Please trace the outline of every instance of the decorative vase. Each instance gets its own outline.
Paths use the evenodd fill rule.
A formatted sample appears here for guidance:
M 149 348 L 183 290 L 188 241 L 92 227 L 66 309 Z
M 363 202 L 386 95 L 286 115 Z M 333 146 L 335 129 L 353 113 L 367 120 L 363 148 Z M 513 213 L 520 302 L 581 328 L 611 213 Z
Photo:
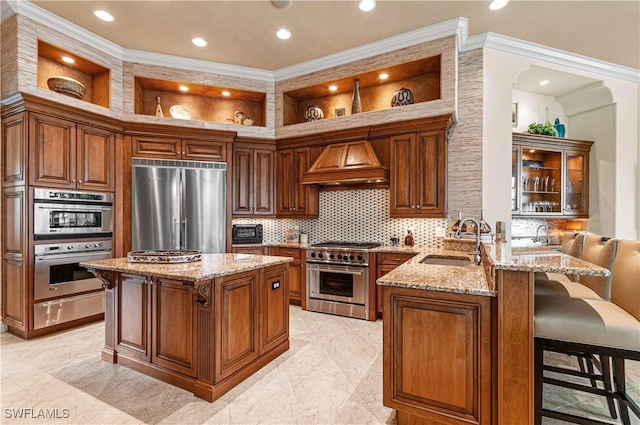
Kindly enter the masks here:
M 235 119 L 235 124 L 237 124 L 242 125 L 244 120 L 245 116 L 244 112 L 240 111 L 236 111 L 234 115 Z
M 321 120 L 325 117 L 322 110 L 319 106 L 315 105 L 310 105 L 312 106 L 307 107 L 305 114 L 305 121 L 308 122 L 312 121 Z
M 403 87 L 396 91 L 395 91 L 392 97 L 391 104 L 392 107 L 396 107 L 400 106 L 409 105 L 414 103 L 414 98 L 413 93 L 408 89 Z
M 351 114 L 361 113 L 361 103 L 359 89 L 359 80 L 355 78 L 354 83 L 353 97 L 352 99 Z
M 156 103 L 155 116 L 160 117 L 164 117 L 160 102 L 160 96 L 156 97 Z
M 564 138 L 565 134 L 565 125 L 560 123 L 560 122 L 559 118 L 556 118 L 554 123 L 554 127 L 557 131 L 558 133 L 558 137 L 563 138 Z
M 407 235 L 405 236 L 404 243 L 405 246 L 413 247 L 415 242 L 414 237 L 411 230 L 409 229 L 407 229 Z

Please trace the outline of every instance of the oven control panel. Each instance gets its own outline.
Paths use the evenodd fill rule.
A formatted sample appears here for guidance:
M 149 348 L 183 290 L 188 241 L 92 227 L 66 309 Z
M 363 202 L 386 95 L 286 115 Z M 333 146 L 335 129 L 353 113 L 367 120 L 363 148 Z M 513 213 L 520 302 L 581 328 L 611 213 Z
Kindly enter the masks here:
M 90 241 L 50 244 L 34 245 L 34 252 L 36 256 L 48 254 L 59 254 L 79 252 L 104 251 L 111 251 L 112 247 L 112 241 L 108 240 L 102 240 L 98 241 Z
M 345 249 L 337 249 L 333 249 L 311 250 L 307 250 L 307 262 L 318 262 L 336 264 L 347 264 L 367 266 L 369 262 L 369 253 L 366 251 L 361 251 Z

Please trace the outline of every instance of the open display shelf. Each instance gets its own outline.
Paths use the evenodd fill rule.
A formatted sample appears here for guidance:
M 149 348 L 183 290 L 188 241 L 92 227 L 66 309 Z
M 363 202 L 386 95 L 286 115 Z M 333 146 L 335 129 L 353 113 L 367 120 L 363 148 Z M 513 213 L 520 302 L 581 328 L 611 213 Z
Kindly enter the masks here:
M 325 119 L 339 117 L 337 110 L 344 107 L 345 115 L 351 115 L 351 108 L 354 86 L 354 80 L 359 80 L 361 105 L 361 112 L 366 112 L 392 108 L 391 103 L 394 92 L 404 87 L 410 90 L 413 94 L 415 103 L 427 102 L 441 98 L 441 56 L 438 55 L 406 63 L 374 70 L 340 79 L 330 80 L 311 86 L 289 91 L 283 94 L 283 122 L 285 126 L 305 122 L 305 111 L 310 106 L 315 105 L 321 107 Z M 388 78 L 382 81 L 379 76 L 382 72 L 388 74 Z M 328 90 L 331 85 L 338 87 L 335 91 Z
M 254 126 L 265 126 L 266 119 L 265 112 L 266 93 L 258 92 L 184 82 L 166 80 L 142 77 L 135 77 L 135 100 L 134 113 L 142 115 L 155 115 L 156 107 L 156 97 L 160 97 L 160 102 L 164 117 L 172 118 L 171 107 L 177 105 L 189 112 L 192 120 L 196 120 L 223 123 L 234 123 L 236 110 L 243 112 L 245 118 L 251 118 Z M 180 90 L 180 86 L 186 86 L 189 90 L 185 92 Z M 224 96 L 222 91 L 228 91 L 230 95 Z
M 37 84 L 39 88 L 49 90 L 47 80 L 52 77 L 57 76 L 68 77 L 78 81 L 84 85 L 86 89 L 85 93 L 81 100 L 108 108 L 110 107 L 110 70 L 102 66 L 60 48 L 39 40 L 38 43 L 38 55 Z M 69 57 L 74 59 L 76 63 L 70 64 L 63 62 L 62 57 Z M 62 93 L 61 96 L 67 96 Z

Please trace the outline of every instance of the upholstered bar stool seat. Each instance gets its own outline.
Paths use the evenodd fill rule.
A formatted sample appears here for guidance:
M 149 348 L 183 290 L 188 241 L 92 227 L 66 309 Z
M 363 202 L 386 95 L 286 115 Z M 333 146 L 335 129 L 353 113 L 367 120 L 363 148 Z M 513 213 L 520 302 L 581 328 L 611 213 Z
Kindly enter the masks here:
M 572 232 L 565 232 L 563 236 L 562 243 L 561 252 L 567 255 L 570 255 L 577 258 L 581 258 L 583 244 L 584 242 L 584 234 Z M 535 275 L 535 280 L 541 279 L 542 280 L 571 280 L 571 281 L 575 280 L 575 276 L 570 277 L 559 273 L 551 273 L 537 272 Z
M 562 275 L 559 279 L 555 280 L 548 279 L 538 280 L 535 281 L 535 295 L 543 297 L 576 298 L 597 300 L 601 300 L 601 298 L 595 291 L 584 285 L 582 283 L 570 281 L 566 276 Z

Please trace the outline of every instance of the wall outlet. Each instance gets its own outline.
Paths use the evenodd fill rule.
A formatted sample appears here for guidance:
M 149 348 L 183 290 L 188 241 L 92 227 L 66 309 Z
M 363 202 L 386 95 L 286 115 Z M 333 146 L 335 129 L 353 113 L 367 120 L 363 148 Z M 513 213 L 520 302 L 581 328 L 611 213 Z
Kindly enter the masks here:
M 435 232 L 435 236 L 438 237 L 445 237 L 446 231 L 446 229 L 444 228 L 436 228 Z

